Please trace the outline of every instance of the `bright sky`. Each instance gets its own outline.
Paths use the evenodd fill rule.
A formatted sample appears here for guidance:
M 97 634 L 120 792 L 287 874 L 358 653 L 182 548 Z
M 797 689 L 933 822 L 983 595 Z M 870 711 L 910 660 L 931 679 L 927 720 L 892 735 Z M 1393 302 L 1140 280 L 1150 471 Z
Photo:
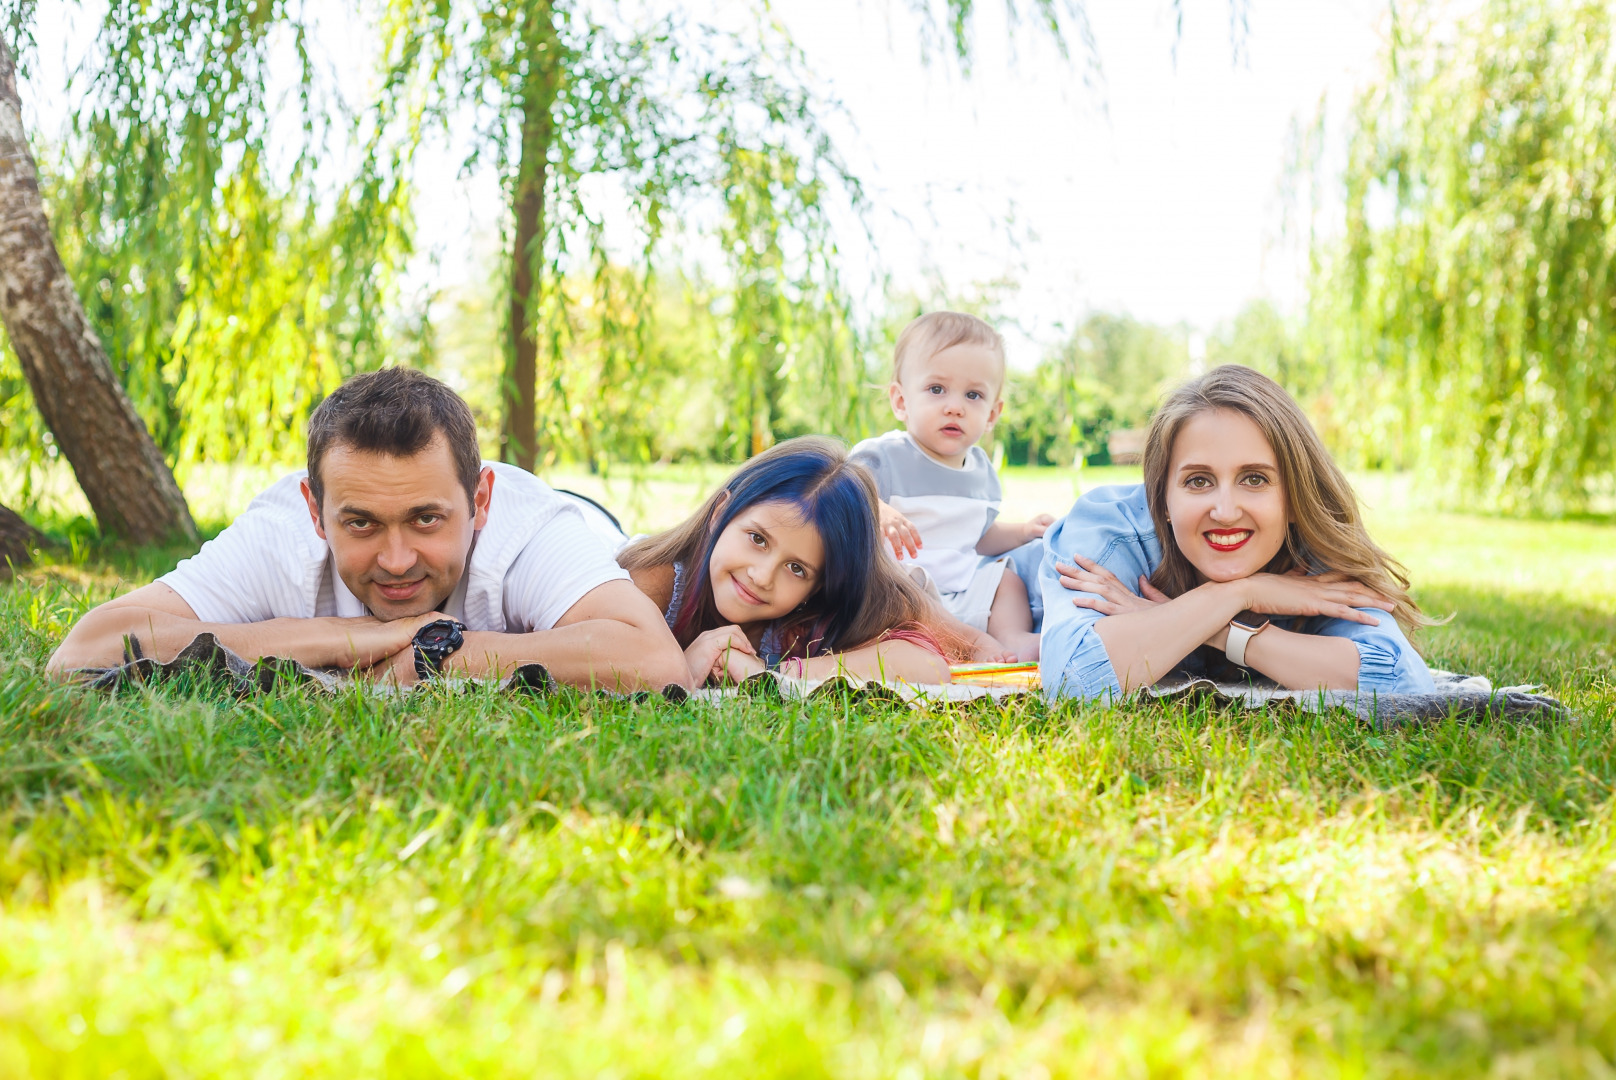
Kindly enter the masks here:
M 1326 94 L 1336 117 L 1372 69 L 1388 23 L 1389 0 L 1251 0 L 1244 57 L 1234 63 L 1227 0 L 1186 0 L 1175 66 L 1170 4 L 1165 0 L 1088 0 L 1106 83 L 1098 94 L 1083 87 L 1080 63 L 1063 61 L 1048 42 L 1029 32 L 1008 33 L 1002 2 L 979 0 L 975 59 L 969 80 L 945 54 L 923 57 L 910 5 L 902 0 L 774 0 L 774 11 L 807 54 L 808 66 L 845 105 L 856 129 L 841 132 L 843 149 L 875 198 L 874 253 L 849 243 L 856 264 L 877 260 L 900 291 L 969 294 L 977 284 L 1008 277 L 1016 287 L 1001 303 L 1014 364 L 1029 366 L 1089 311 L 1103 308 L 1208 332 L 1258 295 L 1289 305 L 1301 296 L 1298 249 L 1282 244 L 1279 184 L 1293 122 L 1308 123 Z M 443 282 L 487 280 L 486 268 L 463 264 L 466 235 L 492 236 L 500 203 L 490 179 L 457 179 L 454 156 L 447 155 L 422 173 L 424 239 L 442 252 L 435 270 Z M 686 8 L 692 18 L 732 18 L 751 4 L 718 0 Z
M 1278 185 L 1292 121 L 1310 121 L 1327 91 L 1337 113 L 1373 66 L 1387 17 L 1387 0 L 1253 0 L 1243 63 L 1233 62 L 1227 0 L 1186 0 L 1175 69 L 1171 7 L 1165 0 L 1088 0 L 1106 84 L 1101 95 L 1083 89 L 1078 69 L 1028 34 L 1012 46 L 1003 24 L 1003 4 L 979 3 L 978 56 L 969 82 L 947 64 L 922 65 L 906 10 L 852 0 L 786 0 L 778 10 L 854 115 L 882 201 L 922 223 L 927 191 L 958 191 L 935 199 L 934 224 L 915 235 L 893 224 L 880 228 L 882 259 L 900 281 L 934 263 L 952 289 L 1006 272 L 1022 285 L 1005 307 L 1031 338 L 1022 348 L 1052 341 L 1091 309 L 1122 310 L 1155 322 L 1185 322 L 1207 331 L 1258 295 L 1286 304 L 1299 297 L 1299 263 L 1278 246 L 1281 217 Z M 1012 206 L 1015 230 L 998 224 Z
M 807 53 L 808 65 L 844 103 L 856 128 L 839 132 L 843 149 L 875 199 L 873 251 L 850 242 L 850 256 L 861 270 L 878 265 L 901 291 L 967 293 L 977 284 L 1006 277 L 1015 283 L 998 308 L 1009 322 L 1012 362 L 1027 366 L 1088 312 L 1099 308 L 1209 331 L 1257 295 L 1288 305 L 1300 296 L 1297 249 L 1281 243 L 1279 182 L 1292 123 L 1309 121 L 1326 93 L 1335 116 L 1372 69 L 1388 23 L 1390 0 L 1251 0 L 1244 58 L 1236 65 L 1231 49 L 1228 0 L 1183 0 L 1183 31 L 1175 52 L 1169 0 L 1087 0 L 1106 80 L 1099 93 L 1083 87 L 1080 62 L 1066 63 L 1041 37 L 1006 30 L 1003 0 L 979 0 L 972 76 L 967 80 L 947 56 L 923 57 L 909 0 L 774 0 L 774 11 Z M 422 287 L 485 283 L 502 201 L 491 176 L 458 177 L 459 153 L 438 153 L 421 159 L 419 216 L 424 258 L 414 272 Z M 41 6 L 42 85 L 51 81 L 53 59 L 81 51 L 100 11 L 93 3 L 71 15 Z M 684 6 L 690 19 L 732 20 L 751 3 L 714 0 Z M 58 105 L 33 101 L 48 130 Z

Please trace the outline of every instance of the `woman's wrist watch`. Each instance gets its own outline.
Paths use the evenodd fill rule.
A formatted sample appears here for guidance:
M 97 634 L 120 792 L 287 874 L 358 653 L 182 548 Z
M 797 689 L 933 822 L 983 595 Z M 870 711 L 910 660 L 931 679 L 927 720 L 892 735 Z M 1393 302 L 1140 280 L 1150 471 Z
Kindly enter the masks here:
M 1227 658 L 1239 667 L 1247 667 L 1245 653 L 1250 640 L 1270 625 L 1270 619 L 1247 610 L 1239 613 L 1229 623 L 1224 651 Z

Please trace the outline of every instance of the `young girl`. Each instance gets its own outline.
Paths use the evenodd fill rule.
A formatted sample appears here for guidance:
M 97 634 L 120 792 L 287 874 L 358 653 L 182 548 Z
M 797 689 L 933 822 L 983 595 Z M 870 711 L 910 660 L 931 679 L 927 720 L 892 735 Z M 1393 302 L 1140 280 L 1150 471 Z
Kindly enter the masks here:
M 869 472 L 848 461 L 846 450 L 832 438 L 806 437 L 785 441 L 749 460 L 681 526 L 628 544 L 617 556 L 636 584 L 660 606 L 686 656 L 694 684 L 739 680 L 774 666 L 788 674 L 820 679 L 842 672 L 864 677 L 939 684 L 950 680 L 945 645 L 958 653 L 965 650 L 922 591 L 878 547 L 876 489 Z
M 1409 595 L 1407 574 L 1366 534 L 1355 496 L 1296 403 L 1275 382 L 1250 369 L 1226 364 L 1170 394 L 1151 422 L 1144 457 L 1144 483 L 1090 491 L 1049 534 L 1040 578 L 1045 614 L 1041 678 L 1048 695 L 1094 698 L 1147 686 L 1175 668 L 1194 668 L 1222 658 L 1292 689 L 1354 689 L 1380 693 L 1432 690 L 1432 678 L 1407 635 L 1428 622 Z

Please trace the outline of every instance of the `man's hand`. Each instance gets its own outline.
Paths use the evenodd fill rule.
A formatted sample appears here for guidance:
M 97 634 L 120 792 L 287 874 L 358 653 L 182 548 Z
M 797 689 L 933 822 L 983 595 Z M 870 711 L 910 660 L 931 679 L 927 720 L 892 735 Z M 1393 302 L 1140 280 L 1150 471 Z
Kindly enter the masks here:
M 415 668 L 414 657 L 414 649 L 412 643 L 393 655 L 363 669 L 355 669 L 355 675 L 369 678 L 379 683 L 391 683 L 401 688 L 408 689 L 420 681 Z
M 433 611 L 416 616 L 384 622 L 371 616 L 346 619 L 310 620 L 316 622 L 337 624 L 338 640 L 344 647 L 329 662 L 319 665 L 344 669 L 366 669 L 381 668 L 393 662 L 401 652 L 411 658 L 411 671 L 413 675 L 413 638 L 422 627 L 432 622 L 448 618 L 444 613 Z
M 212 633 L 222 644 L 249 661 L 271 656 L 296 660 L 310 667 L 348 669 L 370 667 L 408 648 L 418 627 L 443 616 L 435 611 L 387 623 L 372 617 L 277 618 L 257 623 L 233 624 L 203 623 L 180 595 L 163 582 L 154 582 L 96 607 L 77 623 L 51 657 L 47 670 L 56 677 L 69 677 L 75 670 L 111 667 L 123 662 L 125 639 L 133 639 L 142 654 L 166 662 L 202 633 Z
M 880 501 L 878 505 L 879 532 L 892 546 L 895 557 L 901 560 L 907 554 L 912 557 L 918 555 L 923 543 L 919 531 L 907 518 L 884 501 Z

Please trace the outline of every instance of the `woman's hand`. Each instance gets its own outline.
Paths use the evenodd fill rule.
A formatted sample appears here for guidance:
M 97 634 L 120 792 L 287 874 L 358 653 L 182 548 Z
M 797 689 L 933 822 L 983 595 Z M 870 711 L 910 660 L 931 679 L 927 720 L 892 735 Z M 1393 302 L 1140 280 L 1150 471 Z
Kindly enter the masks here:
M 918 529 L 902 514 L 894 509 L 884 501 L 878 503 L 878 521 L 880 534 L 892 545 L 894 556 L 901 560 L 906 552 L 910 557 L 917 556 L 922 546 L 922 540 Z
M 1151 585 L 1145 576 L 1138 578 L 1139 592 L 1135 593 L 1122 584 L 1116 576 L 1100 564 L 1083 556 L 1074 554 L 1072 558 L 1076 567 L 1057 562 L 1056 569 L 1062 585 L 1066 589 L 1095 595 L 1073 597 L 1074 606 L 1089 608 L 1107 616 L 1151 609 L 1170 598 Z
M 700 687 L 707 684 L 709 680 L 738 682 L 766 668 L 745 634 L 738 626 L 730 625 L 705 632 L 697 637 L 684 651 L 693 685 Z
M 1373 615 L 1353 609 L 1369 607 L 1391 612 L 1395 607 L 1389 599 L 1346 575 L 1334 571 L 1312 577 L 1299 569 L 1283 574 L 1257 574 L 1231 584 L 1243 590 L 1246 609 L 1263 614 L 1291 616 L 1319 616 L 1343 619 L 1375 626 L 1378 621 Z

